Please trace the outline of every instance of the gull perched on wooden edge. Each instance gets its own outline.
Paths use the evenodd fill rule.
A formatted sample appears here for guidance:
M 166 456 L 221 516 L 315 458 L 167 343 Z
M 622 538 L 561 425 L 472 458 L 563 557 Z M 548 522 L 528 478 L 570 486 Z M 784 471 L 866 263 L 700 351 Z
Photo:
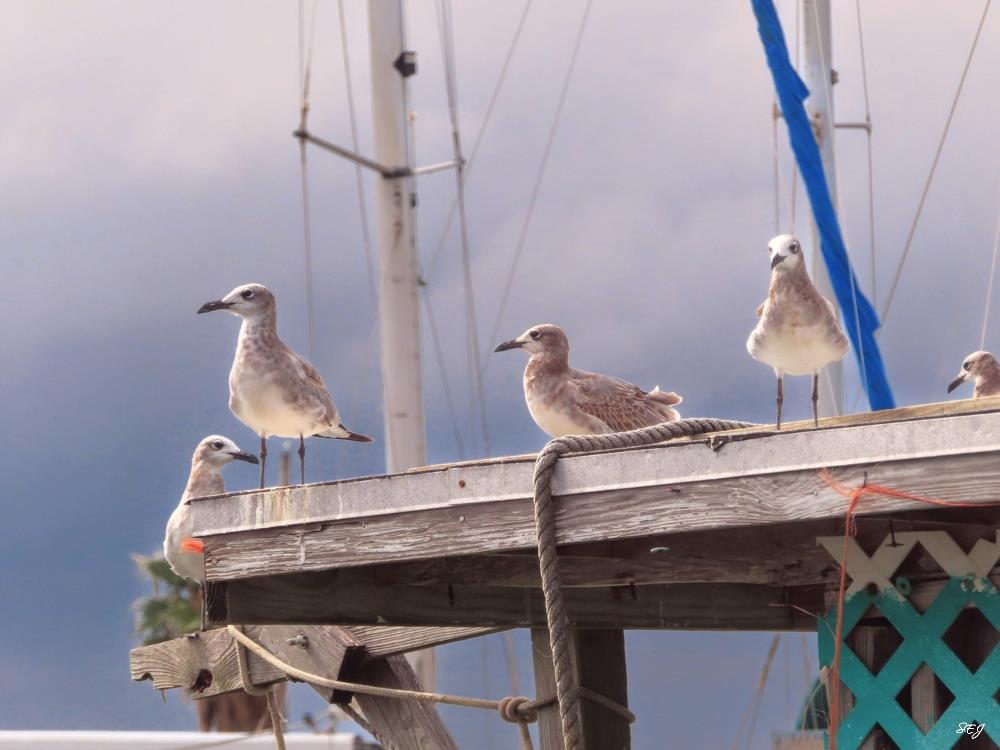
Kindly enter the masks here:
M 289 348 L 278 336 L 276 300 L 272 292 L 261 284 L 252 283 L 237 287 L 220 300 L 207 302 L 199 308 L 198 313 L 225 310 L 243 318 L 229 380 L 230 394 L 229 406 L 233 414 L 260 436 L 260 488 L 264 487 L 267 436 L 299 437 L 300 479 L 304 484 L 304 437 L 318 437 L 370 443 L 372 438 L 349 430 L 345 427 L 322 378 L 312 365 Z
M 1000 364 L 992 353 L 985 351 L 977 351 L 967 356 L 957 377 L 950 382 L 946 391 L 950 393 L 967 380 L 974 379 L 974 384 L 973 399 L 1000 395 Z
M 683 401 L 677 393 L 660 391 L 658 387 L 649 392 L 617 378 L 571 368 L 568 361 L 569 341 L 562 329 L 553 324 L 542 324 L 530 328 L 520 336 L 496 346 L 495 352 L 521 348 L 531 355 L 525 369 L 523 383 L 525 397 L 530 414 L 540 428 L 554 438 L 566 435 L 598 434 L 636 429 L 678 419 L 680 415 L 673 407 Z
M 201 541 L 192 537 L 190 498 L 221 494 L 226 491 L 221 469 L 234 460 L 257 464 L 257 456 L 243 452 L 232 440 L 220 435 L 210 435 L 200 441 L 193 454 L 188 482 L 177 506 L 168 519 L 163 546 L 164 556 L 174 573 L 183 578 L 193 580 L 200 584 L 204 583 L 204 546 Z M 202 604 L 202 630 L 205 623 L 205 603 L 203 599 Z
M 767 244 L 770 257 L 771 277 L 768 297 L 758 309 L 760 319 L 747 341 L 747 350 L 753 358 L 772 367 L 777 377 L 777 406 L 776 429 L 781 427 L 783 396 L 783 375 L 813 375 L 812 396 L 814 424 L 818 425 L 818 394 L 819 372 L 826 365 L 842 359 L 850 347 L 832 303 L 817 291 L 807 272 L 800 243 L 793 235 L 783 234 L 775 237 Z

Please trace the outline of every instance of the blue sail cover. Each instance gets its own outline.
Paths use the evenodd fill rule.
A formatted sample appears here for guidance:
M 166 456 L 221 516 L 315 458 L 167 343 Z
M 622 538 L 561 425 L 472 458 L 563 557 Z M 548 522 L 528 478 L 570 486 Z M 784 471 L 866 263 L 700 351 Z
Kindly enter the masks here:
M 803 102 L 811 94 L 792 65 L 777 12 L 772 0 L 751 0 L 759 31 L 797 163 L 804 182 L 820 236 L 822 253 L 842 315 L 843 321 L 865 382 L 865 390 L 872 410 L 893 408 L 895 403 L 875 335 L 880 324 L 877 313 L 862 292 L 851 267 L 825 176 L 820 152 Z

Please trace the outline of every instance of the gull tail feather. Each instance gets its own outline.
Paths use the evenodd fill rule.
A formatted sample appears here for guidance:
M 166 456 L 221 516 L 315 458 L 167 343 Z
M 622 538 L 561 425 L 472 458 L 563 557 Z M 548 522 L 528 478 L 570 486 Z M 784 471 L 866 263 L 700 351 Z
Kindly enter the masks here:
M 355 442 L 370 443 L 374 442 L 374 438 L 348 430 L 342 423 L 335 428 L 332 428 L 323 433 L 317 433 L 313 436 L 330 439 L 341 439 Z
M 683 399 L 681 396 L 674 392 L 665 392 L 660 390 L 657 385 L 652 391 L 647 394 L 647 398 L 669 406 L 682 403 Z
M 189 537 L 182 540 L 180 544 L 180 549 L 183 551 L 204 554 L 204 544 L 202 541 Z

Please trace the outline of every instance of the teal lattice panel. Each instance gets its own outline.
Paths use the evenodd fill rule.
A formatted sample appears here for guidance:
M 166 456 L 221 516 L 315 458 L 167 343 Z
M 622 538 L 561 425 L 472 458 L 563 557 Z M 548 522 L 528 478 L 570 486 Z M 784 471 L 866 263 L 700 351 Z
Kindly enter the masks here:
M 878 609 L 903 640 L 876 676 L 871 672 L 845 642 L 841 652 L 841 681 L 855 696 L 855 706 L 842 718 L 838 733 L 838 750 L 857 750 L 877 723 L 902 750 L 949 750 L 962 738 L 956 731 L 962 721 L 986 725 L 984 732 L 1000 745 L 1000 705 L 996 702 L 1000 686 L 1000 647 L 994 648 L 973 674 L 942 638 L 962 611 L 972 604 L 1000 632 L 1000 593 L 985 575 L 995 563 L 994 550 L 978 547 L 968 556 L 955 548 L 942 544 L 941 535 L 954 545 L 944 532 L 913 532 L 897 535 L 908 549 L 918 542 L 934 556 L 935 549 L 948 560 L 939 562 L 948 573 L 965 572 L 948 580 L 928 608 L 921 614 L 889 580 L 907 552 L 894 549 L 878 558 L 885 545 L 870 558 L 858 549 L 849 550 L 847 567 L 853 583 L 844 604 L 843 633 L 845 640 L 869 609 Z M 925 735 L 895 699 L 925 663 L 955 698 Z M 833 661 L 837 608 L 833 609 L 818 624 L 820 664 L 829 668 Z M 839 559 L 842 555 L 843 538 L 819 540 Z

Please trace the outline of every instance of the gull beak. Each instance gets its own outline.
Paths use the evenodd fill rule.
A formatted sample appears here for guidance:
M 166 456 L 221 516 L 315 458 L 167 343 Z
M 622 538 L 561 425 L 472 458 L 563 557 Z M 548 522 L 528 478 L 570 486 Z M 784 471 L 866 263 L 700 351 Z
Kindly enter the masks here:
M 512 339 L 514 340 L 509 340 L 502 343 L 497 346 L 494 351 L 496 353 L 509 350 L 520 348 L 524 345 L 516 339 Z
M 205 313 L 220 310 L 226 310 L 233 306 L 233 303 L 228 303 L 221 300 L 217 300 L 204 303 L 197 311 L 197 314 Z
M 957 388 L 957 387 L 967 380 L 968 374 L 963 371 L 953 380 L 949 384 L 947 388 L 947 392 L 950 393 Z
M 253 464 L 259 464 L 258 457 L 252 454 L 247 453 L 243 452 L 233 452 L 229 454 L 235 460 L 244 461 Z
M 771 261 L 770 267 L 772 270 L 780 263 L 785 260 L 785 256 L 776 253 Z

